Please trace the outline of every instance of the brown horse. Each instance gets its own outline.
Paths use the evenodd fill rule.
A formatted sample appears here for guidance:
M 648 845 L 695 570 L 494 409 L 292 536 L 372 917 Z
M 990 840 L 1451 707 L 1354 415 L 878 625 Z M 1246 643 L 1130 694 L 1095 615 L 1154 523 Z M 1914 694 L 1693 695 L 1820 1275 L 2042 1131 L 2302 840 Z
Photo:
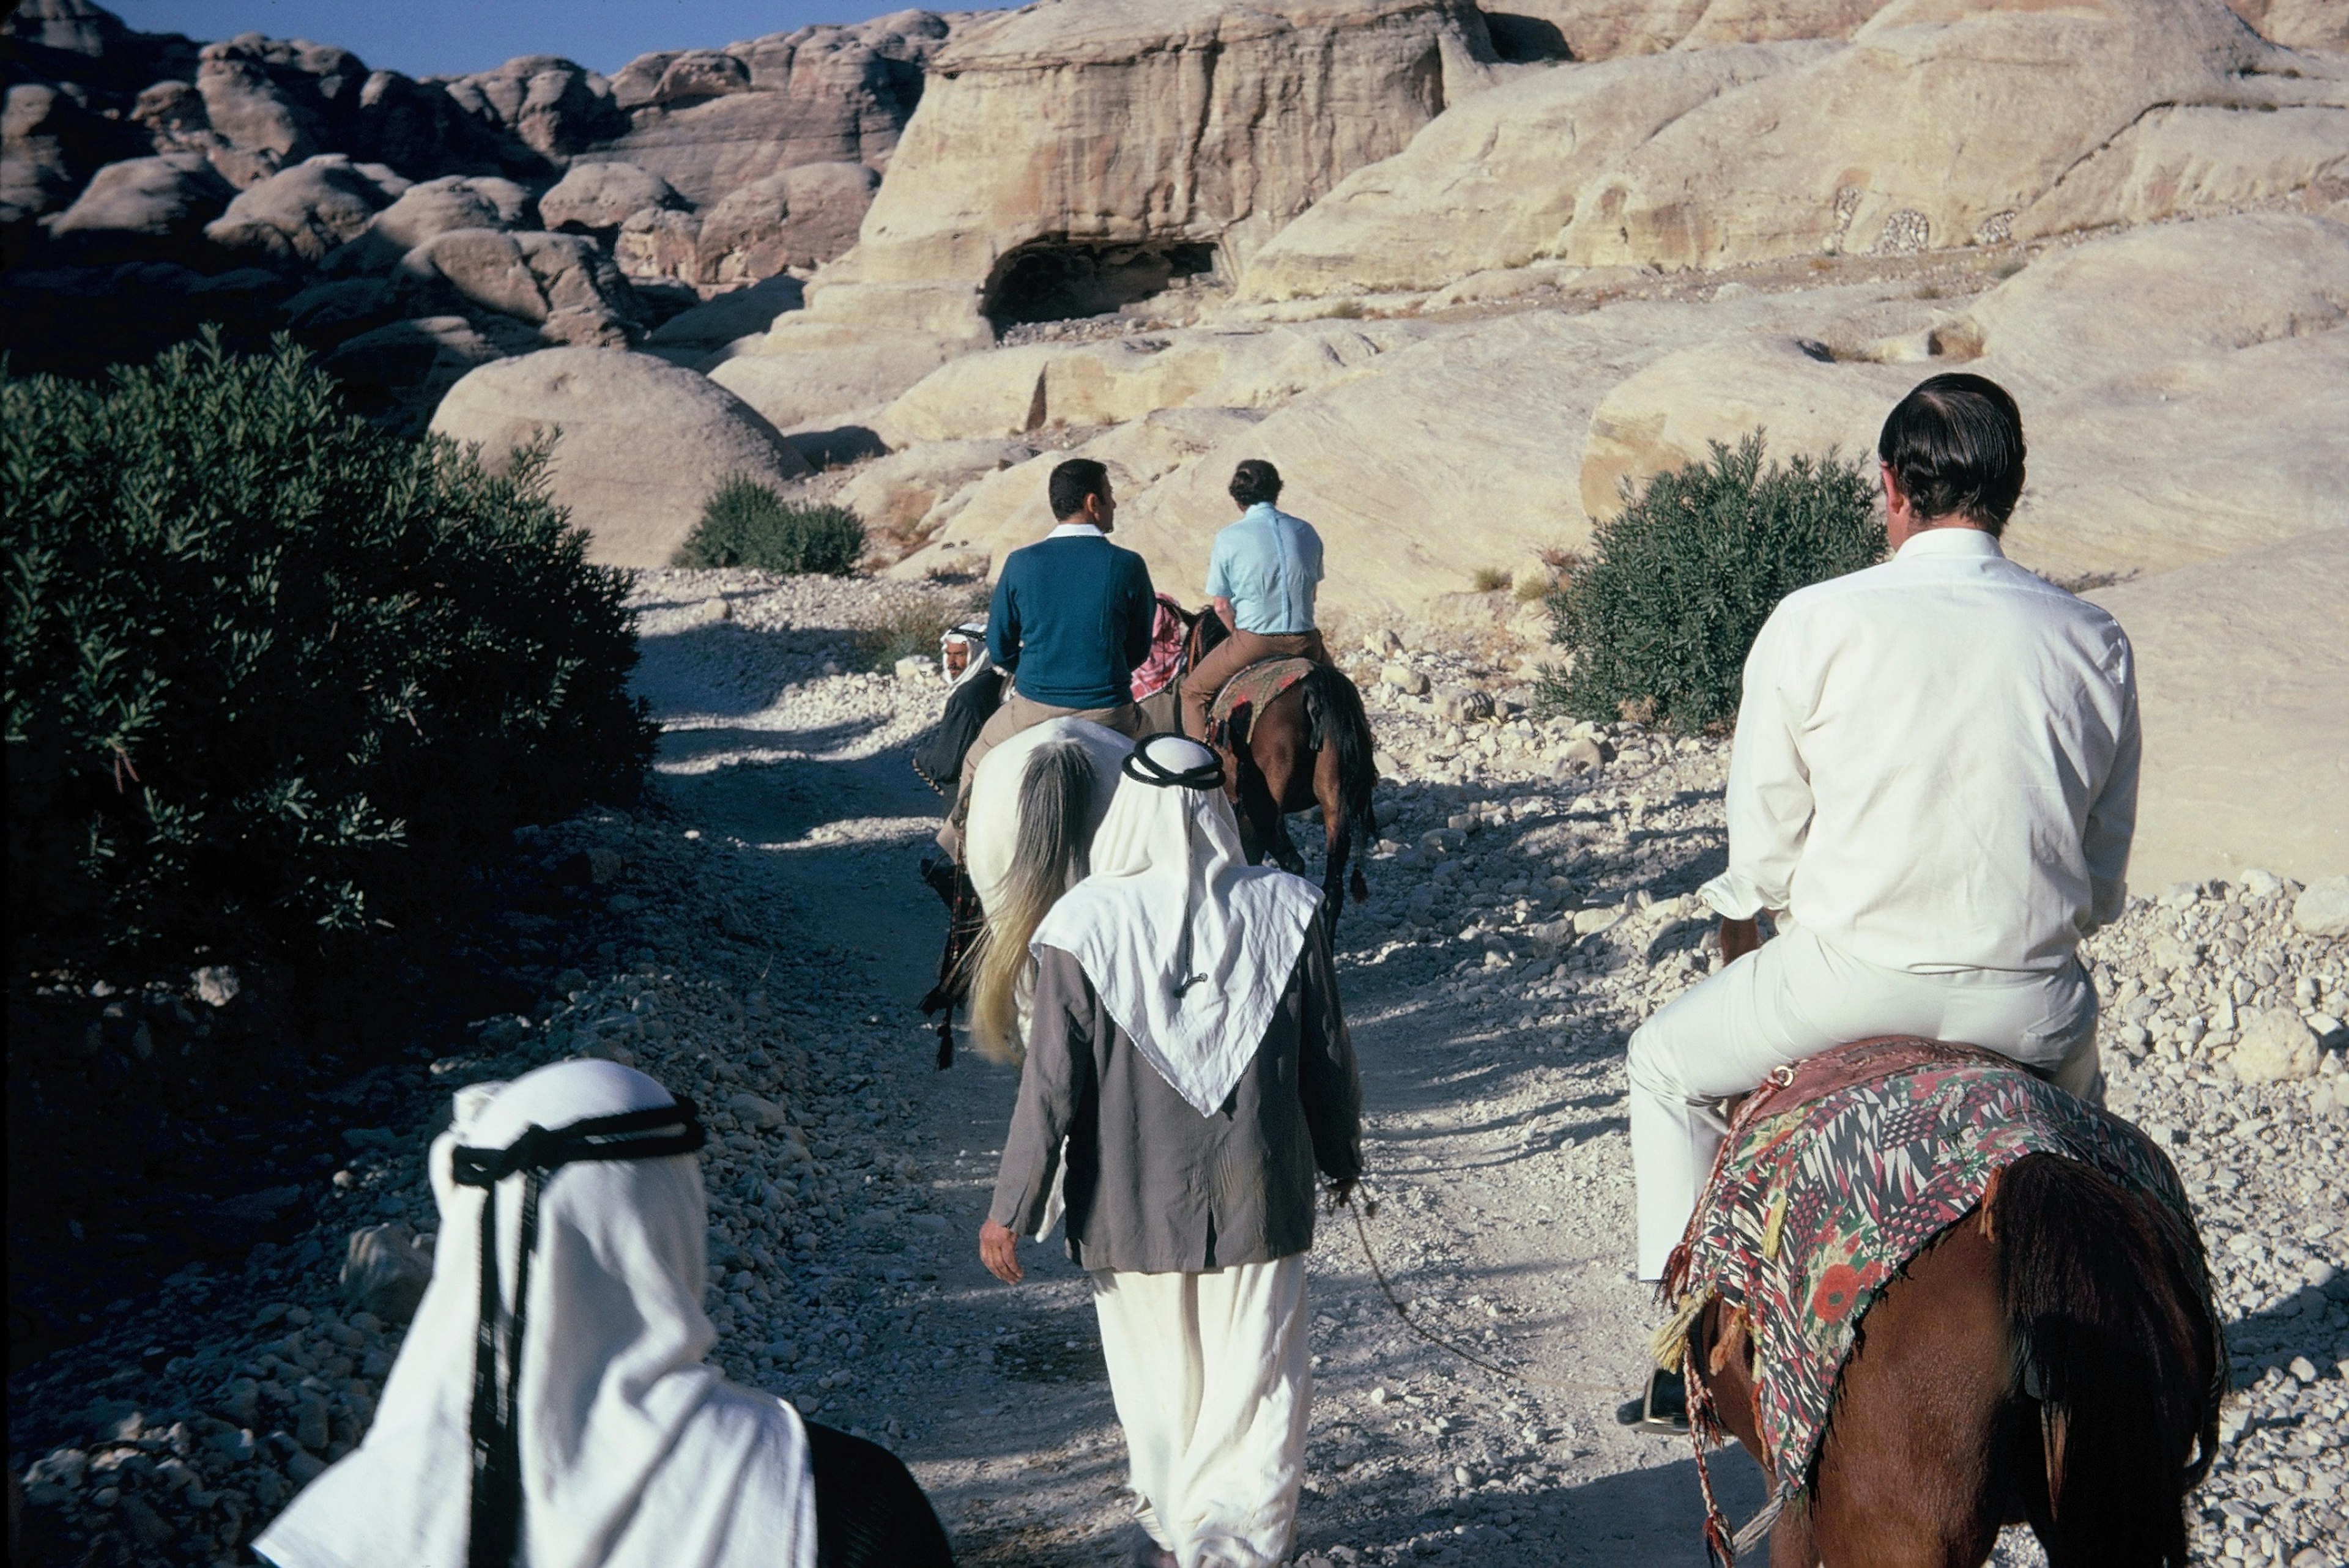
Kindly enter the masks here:
M 1334 934 L 1351 854 L 1375 845 L 1377 833 L 1371 799 L 1375 782 L 1374 743 L 1360 693 L 1340 669 L 1318 662 L 1309 675 L 1256 713 L 1236 714 L 1231 735 L 1213 744 L 1224 758 L 1227 789 L 1257 859 L 1269 858 L 1283 869 L 1301 873 L 1305 863 L 1288 830 L 1285 815 L 1320 807 L 1325 832 L 1324 918 Z M 1229 635 L 1229 629 L 1211 605 L 1191 615 L 1181 669 L 1186 672 Z M 1358 863 L 1351 870 L 1350 891 L 1357 903 L 1368 899 L 1367 882 Z
M 2008 1166 L 1989 1198 L 1914 1259 L 1869 1309 L 1840 1383 L 1809 1488 L 1771 1529 L 1771 1568 L 1869 1563 L 1874 1568 L 1971 1568 L 1987 1559 L 2002 1524 L 2029 1522 L 2055 1568 L 2183 1568 L 2188 1560 L 2183 1501 L 2213 1460 L 2227 1361 L 2199 1238 L 2160 1206 L 2081 1162 L 2036 1153 Z M 1745 1331 L 1716 1297 L 1693 1326 L 1690 1360 L 1723 1424 L 1761 1461 Z

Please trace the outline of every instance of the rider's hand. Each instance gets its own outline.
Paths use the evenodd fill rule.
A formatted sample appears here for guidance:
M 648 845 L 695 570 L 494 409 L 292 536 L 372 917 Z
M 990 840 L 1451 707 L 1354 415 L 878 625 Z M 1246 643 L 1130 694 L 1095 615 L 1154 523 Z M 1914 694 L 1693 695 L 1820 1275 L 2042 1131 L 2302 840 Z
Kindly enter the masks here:
M 1719 923 L 1719 942 L 1724 965 L 1757 949 L 1762 944 L 1757 919 L 1750 918 L 1740 920 L 1724 917 Z
M 1017 1256 L 1018 1237 L 1015 1232 L 988 1219 L 983 1223 L 979 1233 L 978 1249 L 982 1261 L 990 1273 L 1007 1284 L 1018 1284 L 1024 1279 L 1024 1274 Z

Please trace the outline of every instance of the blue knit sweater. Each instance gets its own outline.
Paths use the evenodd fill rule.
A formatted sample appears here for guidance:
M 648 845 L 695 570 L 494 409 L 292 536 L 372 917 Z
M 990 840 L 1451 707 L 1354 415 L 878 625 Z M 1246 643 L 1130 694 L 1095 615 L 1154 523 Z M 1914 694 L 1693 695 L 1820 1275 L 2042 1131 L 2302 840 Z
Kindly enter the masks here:
M 997 665 L 1012 671 L 1018 694 L 1037 703 L 1073 709 L 1110 707 L 1131 701 L 1131 672 L 1148 656 L 1155 608 L 1153 586 L 1143 557 L 1094 532 L 1051 537 L 1010 553 L 994 591 L 988 619 L 988 653 Z

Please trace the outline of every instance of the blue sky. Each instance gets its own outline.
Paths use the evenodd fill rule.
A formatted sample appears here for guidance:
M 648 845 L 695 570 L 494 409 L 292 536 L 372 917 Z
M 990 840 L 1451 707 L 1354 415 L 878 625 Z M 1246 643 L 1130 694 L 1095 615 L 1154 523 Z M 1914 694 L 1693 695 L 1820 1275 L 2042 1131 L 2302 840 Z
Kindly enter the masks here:
M 608 73 L 640 54 L 658 49 L 714 46 L 819 22 L 857 21 L 903 8 L 915 0 L 99 0 L 133 27 L 212 41 L 252 30 L 349 47 L 370 66 L 418 75 L 465 73 L 488 68 L 519 54 L 559 54 Z

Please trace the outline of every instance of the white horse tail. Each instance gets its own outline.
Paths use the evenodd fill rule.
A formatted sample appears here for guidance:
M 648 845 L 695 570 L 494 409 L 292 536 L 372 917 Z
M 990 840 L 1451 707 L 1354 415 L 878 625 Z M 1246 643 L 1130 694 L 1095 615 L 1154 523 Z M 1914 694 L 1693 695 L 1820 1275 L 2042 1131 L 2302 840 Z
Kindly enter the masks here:
M 978 1048 L 993 1061 L 1018 1062 L 1025 1056 L 1019 1024 L 1019 993 L 1029 973 L 1030 939 L 1058 899 L 1088 873 L 1089 811 L 1098 774 L 1085 748 L 1073 740 L 1058 740 L 1040 747 L 1029 758 L 1021 776 L 1012 860 L 971 958 L 976 969 L 970 1015 Z

